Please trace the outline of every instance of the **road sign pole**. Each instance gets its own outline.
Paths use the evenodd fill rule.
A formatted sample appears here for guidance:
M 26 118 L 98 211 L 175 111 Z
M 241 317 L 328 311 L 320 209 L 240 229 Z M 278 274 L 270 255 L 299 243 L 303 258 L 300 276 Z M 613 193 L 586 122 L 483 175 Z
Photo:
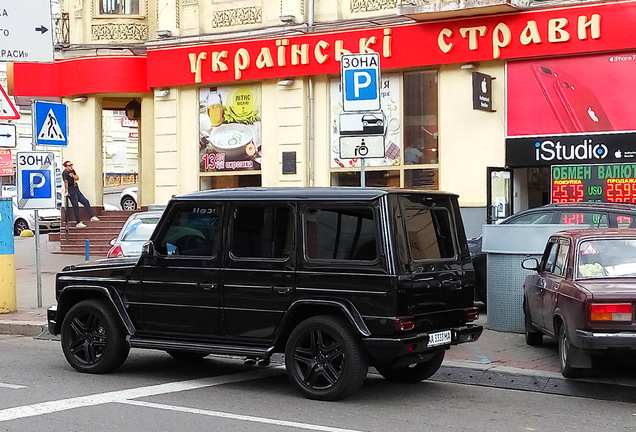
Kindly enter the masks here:
M 362 188 L 366 187 L 365 176 L 365 159 L 363 158 L 359 160 L 361 160 L 361 168 L 360 172 L 361 178 L 360 183 Z
M 40 239 L 39 218 L 38 209 L 34 210 L 35 228 L 35 238 L 36 272 L 36 278 L 37 300 L 37 304 L 38 308 L 42 308 L 42 295 L 41 272 L 41 262 L 40 243 Z

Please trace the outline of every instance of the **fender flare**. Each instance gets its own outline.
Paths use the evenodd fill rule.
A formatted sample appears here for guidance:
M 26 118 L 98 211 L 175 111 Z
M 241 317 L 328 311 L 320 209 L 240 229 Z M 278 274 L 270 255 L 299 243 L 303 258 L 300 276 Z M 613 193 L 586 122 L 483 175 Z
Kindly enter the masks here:
M 114 288 L 98 285 L 70 285 L 62 289 L 58 298 L 55 329 L 57 335 L 61 330 L 61 325 L 67 312 L 76 304 L 80 301 L 91 299 L 104 299 L 110 303 L 113 307 L 129 335 L 135 334 L 135 328 L 126 311 L 123 300 L 119 294 Z

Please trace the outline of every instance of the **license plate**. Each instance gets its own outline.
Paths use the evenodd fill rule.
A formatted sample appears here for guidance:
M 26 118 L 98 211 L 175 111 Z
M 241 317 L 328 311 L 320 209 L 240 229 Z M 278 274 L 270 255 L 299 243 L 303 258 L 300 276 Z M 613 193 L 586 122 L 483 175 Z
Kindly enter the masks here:
M 427 346 L 429 347 L 450 344 L 451 342 L 451 330 L 441 332 L 433 333 L 429 334 L 429 341 Z

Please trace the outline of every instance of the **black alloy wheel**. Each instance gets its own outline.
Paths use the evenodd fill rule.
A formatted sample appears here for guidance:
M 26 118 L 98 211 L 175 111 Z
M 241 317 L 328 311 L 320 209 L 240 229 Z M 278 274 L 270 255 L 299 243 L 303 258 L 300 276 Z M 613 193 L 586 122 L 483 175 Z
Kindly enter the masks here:
M 73 306 L 66 315 L 62 323 L 61 340 L 63 352 L 70 365 L 80 372 L 97 374 L 109 372 L 117 368 L 124 362 L 128 355 L 130 347 L 126 342 L 126 332 L 119 318 L 111 306 L 100 300 L 91 299 L 80 302 Z
M 430 360 L 401 367 L 394 368 L 390 367 L 376 366 L 376 370 L 386 379 L 393 382 L 412 384 L 417 383 L 429 378 L 439 370 L 445 356 L 445 349 L 438 349 Z
M 311 399 L 331 401 L 342 399 L 360 388 L 365 380 L 368 370 L 368 361 L 359 338 L 354 332 L 348 322 L 338 317 L 330 316 L 316 316 L 301 322 L 293 331 L 288 340 L 285 353 L 285 360 L 287 373 L 291 381 L 304 396 Z

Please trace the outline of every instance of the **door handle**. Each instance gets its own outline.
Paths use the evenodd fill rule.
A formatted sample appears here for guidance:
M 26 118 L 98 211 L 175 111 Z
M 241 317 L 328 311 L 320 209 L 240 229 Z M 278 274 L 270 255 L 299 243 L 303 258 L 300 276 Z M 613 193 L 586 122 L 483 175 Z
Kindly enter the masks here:
M 292 288 L 290 287 L 273 287 L 273 290 L 277 292 L 277 293 L 284 294 L 290 293 L 292 290 Z
M 216 286 L 216 284 L 210 283 L 199 283 L 198 286 L 204 290 L 209 291 L 213 290 Z

